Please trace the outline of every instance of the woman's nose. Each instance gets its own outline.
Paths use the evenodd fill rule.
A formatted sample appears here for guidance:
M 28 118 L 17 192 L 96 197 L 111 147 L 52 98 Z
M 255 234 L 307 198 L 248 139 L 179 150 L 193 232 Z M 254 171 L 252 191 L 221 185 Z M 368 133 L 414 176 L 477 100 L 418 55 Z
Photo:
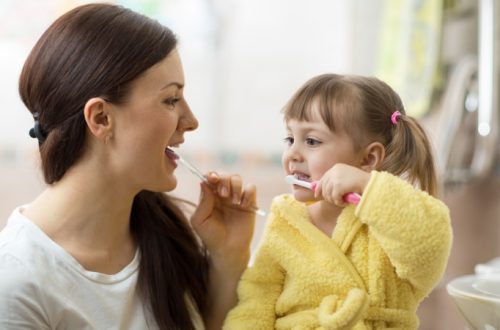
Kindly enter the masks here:
M 184 102 L 184 104 L 182 114 L 180 119 L 179 120 L 178 129 L 183 132 L 187 131 L 191 131 L 195 130 L 198 126 L 198 121 L 192 112 L 187 102 Z

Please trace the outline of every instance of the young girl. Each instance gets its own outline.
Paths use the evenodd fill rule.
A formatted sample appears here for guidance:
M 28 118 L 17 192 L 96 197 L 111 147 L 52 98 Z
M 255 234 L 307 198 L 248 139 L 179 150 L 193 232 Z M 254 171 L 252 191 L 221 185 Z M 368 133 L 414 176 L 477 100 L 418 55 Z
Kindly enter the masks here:
M 313 78 L 301 87 L 284 109 L 287 136 L 285 140 L 287 146 L 282 159 L 285 173 L 302 180 L 316 182 L 315 192 L 294 184 L 292 195 L 282 195 L 274 199 L 268 224 L 253 266 L 245 271 L 238 287 L 239 303 L 227 316 L 224 329 L 416 329 L 419 323 L 416 313 L 418 305 L 433 289 L 443 274 L 449 254 L 452 238 L 448 208 L 436 198 L 436 174 L 427 137 L 415 119 L 406 116 L 400 98 L 388 85 L 375 78 L 326 74 Z M 362 197 L 357 205 L 346 204 L 344 197 L 349 193 L 357 193 Z

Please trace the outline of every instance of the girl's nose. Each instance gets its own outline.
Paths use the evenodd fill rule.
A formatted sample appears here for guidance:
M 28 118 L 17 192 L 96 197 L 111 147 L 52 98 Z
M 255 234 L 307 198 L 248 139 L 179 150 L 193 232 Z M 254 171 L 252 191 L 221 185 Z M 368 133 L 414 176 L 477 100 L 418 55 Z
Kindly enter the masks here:
M 300 153 L 300 149 L 296 144 L 292 144 L 285 152 L 285 157 L 289 159 L 290 161 L 301 162 L 303 161 L 303 157 L 301 151 Z

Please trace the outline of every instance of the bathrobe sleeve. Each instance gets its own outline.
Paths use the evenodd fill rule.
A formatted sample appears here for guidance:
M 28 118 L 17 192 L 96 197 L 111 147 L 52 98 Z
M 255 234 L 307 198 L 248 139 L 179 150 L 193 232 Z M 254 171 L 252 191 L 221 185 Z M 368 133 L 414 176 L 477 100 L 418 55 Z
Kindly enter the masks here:
M 238 305 L 230 311 L 225 321 L 223 328 L 225 330 L 256 329 L 274 329 L 276 318 L 275 306 L 278 298 L 283 290 L 284 272 L 274 256 L 272 248 L 275 248 L 276 243 L 271 244 L 277 235 L 273 223 L 273 219 L 275 216 L 271 214 L 269 220 L 269 224 L 266 228 L 260 245 L 255 258 L 253 265 L 244 272 L 238 286 Z
M 443 275 L 449 255 L 452 241 L 452 233 L 448 208 L 440 201 L 423 191 L 416 189 L 404 180 L 385 172 L 379 172 L 373 171 L 360 203 L 356 209 L 356 216 L 368 226 L 370 234 L 375 237 L 389 258 L 399 277 L 407 280 L 425 296 L 432 290 Z

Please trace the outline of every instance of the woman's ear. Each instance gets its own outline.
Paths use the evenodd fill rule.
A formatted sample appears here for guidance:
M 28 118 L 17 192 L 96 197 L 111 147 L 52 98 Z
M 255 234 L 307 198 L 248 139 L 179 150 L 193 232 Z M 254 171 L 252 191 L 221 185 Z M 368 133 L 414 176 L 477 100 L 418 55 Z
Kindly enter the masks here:
M 365 147 L 361 164 L 362 169 L 368 172 L 375 170 L 381 165 L 385 157 L 385 148 L 383 144 L 379 142 L 373 142 L 366 147 Z
M 97 97 L 88 100 L 85 105 L 84 110 L 84 117 L 90 132 L 93 135 L 98 139 L 102 141 L 107 142 L 107 140 L 112 133 L 112 126 L 113 122 L 108 103 L 104 99 Z

